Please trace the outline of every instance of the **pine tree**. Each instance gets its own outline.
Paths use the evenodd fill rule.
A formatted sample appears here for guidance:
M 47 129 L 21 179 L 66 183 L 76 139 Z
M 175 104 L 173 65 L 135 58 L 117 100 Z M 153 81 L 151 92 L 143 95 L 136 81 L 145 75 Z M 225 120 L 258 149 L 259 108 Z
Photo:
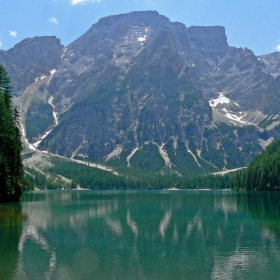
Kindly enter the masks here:
M 2 65 L 0 65 L 0 202 L 15 201 L 19 201 L 22 193 L 23 177 L 23 168 L 21 154 L 22 149 L 19 122 L 19 114 L 16 108 L 13 110 L 12 101 L 12 89 L 10 85 L 10 80 L 6 71 Z
M 243 170 L 240 174 L 238 173 L 235 177 L 235 181 L 238 180 L 237 176 L 241 177 L 240 178 L 240 182 L 243 188 L 247 190 L 272 190 L 279 189 L 280 181 L 280 140 L 277 140 L 269 146 L 256 158 L 248 165 L 247 169 Z

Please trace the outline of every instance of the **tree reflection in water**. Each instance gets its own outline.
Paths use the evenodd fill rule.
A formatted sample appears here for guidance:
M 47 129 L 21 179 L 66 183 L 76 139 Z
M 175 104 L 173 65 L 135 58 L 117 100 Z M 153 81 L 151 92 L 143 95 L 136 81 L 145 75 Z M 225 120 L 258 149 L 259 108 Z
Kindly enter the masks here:
M 273 235 L 280 241 L 280 192 L 258 192 L 250 193 L 248 192 L 243 195 L 238 195 L 238 201 L 239 205 L 246 209 L 250 213 L 251 217 L 255 218 L 264 228 L 265 232 L 269 231 Z
M 18 249 L 19 240 L 22 229 L 22 223 L 25 218 L 22 214 L 21 203 L 10 203 L 8 204 L 0 204 L 0 251 L 1 255 L 0 270 L 0 279 L 11 279 L 13 274 L 14 275 L 18 265 L 19 252 Z

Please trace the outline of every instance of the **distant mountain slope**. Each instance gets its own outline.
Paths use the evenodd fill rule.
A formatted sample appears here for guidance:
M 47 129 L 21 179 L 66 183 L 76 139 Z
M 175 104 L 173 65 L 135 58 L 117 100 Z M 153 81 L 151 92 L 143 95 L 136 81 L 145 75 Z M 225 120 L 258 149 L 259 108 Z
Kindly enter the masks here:
M 278 59 L 278 53 L 256 57 L 252 51 L 228 46 L 224 27 L 217 26 L 209 27 L 192 26 L 188 28 L 153 11 L 146 11 L 119 15 L 102 18 L 83 35 L 64 49 L 55 37 L 32 38 L 19 44 L 12 50 L 18 54 L 18 65 L 26 65 L 27 82 L 15 87 L 18 95 L 28 139 L 41 149 L 69 157 L 102 162 L 125 172 L 141 172 L 185 174 L 189 172 L 210 172 L 244 166 L 279 135 L 278 94 L 280 87 L 278 80 L 279 68 L 274 59 Z M 0 53 L 0 63 L 10 64 L 12 71 L 17 68 L 17 64 L 11 62 L 10 51 Z M 21 60 L 20 53 L 26 54 L 33 47 L 44 52 L 34 52 L 34 60 Z M 33 65 L 41 65 L 40 71 L 35 69 Z

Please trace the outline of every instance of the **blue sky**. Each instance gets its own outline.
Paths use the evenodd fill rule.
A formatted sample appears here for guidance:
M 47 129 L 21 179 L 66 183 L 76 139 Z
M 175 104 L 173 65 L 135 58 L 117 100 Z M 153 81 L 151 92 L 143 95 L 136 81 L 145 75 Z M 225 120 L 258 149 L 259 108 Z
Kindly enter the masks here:
M 102 17 L 112 15 L 134 11 L 152 10 L 156 10 L 161 14 L 166 16 L 172 21 L 182 22 L 188 27 L 192 25 L 206 26 L 217 25 L 225 26 L 229 45 L 237 47 L 247 47 L 253 51 L 257 55 L 280 51 L 280 0 L 234 0 L 232 1 L 226 0 L 110 0 L 0 0 L 0 49 L 7 50 L 25 38 L 37 36 L 54 35 L 61 39 L 62 43 L 66 46 L 80 36 Z

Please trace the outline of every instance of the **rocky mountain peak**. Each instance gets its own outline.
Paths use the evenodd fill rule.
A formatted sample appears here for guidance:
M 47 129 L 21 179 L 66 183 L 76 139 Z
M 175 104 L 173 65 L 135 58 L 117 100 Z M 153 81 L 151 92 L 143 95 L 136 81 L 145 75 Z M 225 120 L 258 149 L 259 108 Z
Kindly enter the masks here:
M 226 51 L 228 48 L 227 37 L 225 33 L 225 28 L 221 26 L 211 26 L 207 27 L 203 26 L 192 26 L 188 28 L 188 31 L 190 35 L 190 40 L 195 43 L 196 46 L 203 50 L 207 51 L 211 51 L 216 53 L 220 53 Z
M 54 36 L 44 36 L 40 37 L 28 38 L 15 45 L 14 47 L 5 52 L 5 57 L 2 63 L 7 70 L 12 80 L 12 84 L 16 95 L 20 95 L 26 87 L 34 83 L 35 79 L 45 75 L 49 75 L 49 71 L 56 68 L 60 62 L 62 51 L 64 47 L 61 43 L 59 39 Z
M 134 11 L 136 12 L 132 12 L 125 14 L 116 15 L 104 17 L 99 20 L 96 24 L 93 24 L 92 28 L 99 28 L 108 27 L 113 25 L 121 21 L 128 23 L 128 24 L 143 23 L 149 24 L 154 21 L 159 21 L 159 20 L 166 23 L 170 20 L 166 17 L 161 15 L 156 11 Z
M 280 52 L 274 52 L 274 53 L 263 55 L 258 57 L 258 60 L 264 63 L 265 67 L 266 68 L 268 73 L 273 76 L 273 78 L 280 76 Z

